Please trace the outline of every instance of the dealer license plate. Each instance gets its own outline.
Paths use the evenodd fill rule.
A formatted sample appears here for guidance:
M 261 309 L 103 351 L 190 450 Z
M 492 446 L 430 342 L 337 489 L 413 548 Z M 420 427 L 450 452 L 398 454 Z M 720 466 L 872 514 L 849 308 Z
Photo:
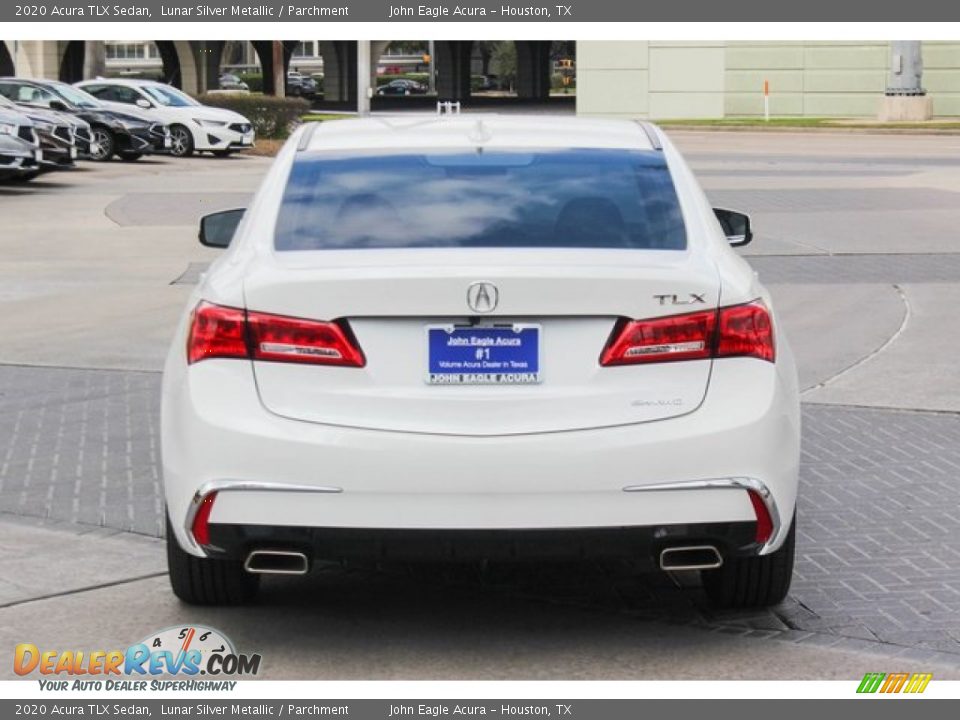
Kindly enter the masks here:
M 493 326 L 470 326 L 440 325 L 427 327 L 428 353 L 427 383 L 432 384 L 534 384 L 540 382 L 540 325 L 514 324 Z

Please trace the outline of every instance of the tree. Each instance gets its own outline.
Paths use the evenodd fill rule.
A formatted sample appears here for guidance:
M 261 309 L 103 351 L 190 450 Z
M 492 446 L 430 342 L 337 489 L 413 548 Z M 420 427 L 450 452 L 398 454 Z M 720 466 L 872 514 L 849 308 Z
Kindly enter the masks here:
M 496 43 L 492 53 L 491 65 L 494 73 L 497 77 L 501 89 L 508 89 L 513 90 L 516 82 L 517 70 L 517 62 L 516 47 L 514 41 L 501 41 Z

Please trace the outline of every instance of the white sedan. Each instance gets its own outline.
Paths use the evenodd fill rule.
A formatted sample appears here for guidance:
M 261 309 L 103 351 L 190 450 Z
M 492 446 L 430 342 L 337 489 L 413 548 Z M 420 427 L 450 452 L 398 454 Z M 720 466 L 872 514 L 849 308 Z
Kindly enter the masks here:
M 231 110 L 203 105 L 187 94 L 170 85 L 150 80 L 123 78 L 98 78 L 76 83 L 77 87 L 94 96 L 108 106 L 120 110 L 135 106 L 157 121 L 169 126 L 171 139 L 170 154 L 179 157 L 189 156 L 195 151 L 206 151 L 218 156 L 227 156 L 236 151 L 252 148 L 255 142 L 255 130 L 250 120 Z
M 560 556 L 627 557 L 653 570 L 701 570 L 706 593 L 717 605 L 735 607 L 774 605 L 788 592 L 793 565 L 800 428 L 795 363 L 766 291 L 732 247 L 752 240 L 749 218 L 739 212 L 712 209 L 680 154 L 656 126 L 610 119 L 458 117 L 349 120 L 301 127 L 280 153 L 249 207 L 205 217 L 200 241 L 226 249 L 191 296 L 165 364 L 162 406 L 162 441 L 171 583 L 177 596 L 193 604 L 239 603 L 253 597 L 261 574 L 305 574 L 316 560 L 363 558 L 500 558 L 525 562 Z

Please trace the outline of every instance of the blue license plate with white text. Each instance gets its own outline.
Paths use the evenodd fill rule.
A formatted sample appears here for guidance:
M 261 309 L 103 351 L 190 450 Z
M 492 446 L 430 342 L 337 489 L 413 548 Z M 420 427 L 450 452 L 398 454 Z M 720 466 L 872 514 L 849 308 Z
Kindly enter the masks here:
M 427 327 L 428 351 L 427 383 L 432 384 L 535 384 L 540 382 L 540 325 L 515 324 L 502 326 L 431 326 Z

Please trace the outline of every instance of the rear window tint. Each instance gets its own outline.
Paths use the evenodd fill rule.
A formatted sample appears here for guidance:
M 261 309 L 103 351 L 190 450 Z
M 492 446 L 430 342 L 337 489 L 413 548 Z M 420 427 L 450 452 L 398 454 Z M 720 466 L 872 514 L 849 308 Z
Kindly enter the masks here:
M 686 234 L 677 195 L 662 153 L 651 151 L 574 149 L 510 152 L 469 150 L 453 152 L 336 155 L 313 153 L 296 158 L 286 186 L 276 226 L 275 246 L 278 251 L 329 250 L 367 248 L 428 248 L 461 247 L 686 249 Z

